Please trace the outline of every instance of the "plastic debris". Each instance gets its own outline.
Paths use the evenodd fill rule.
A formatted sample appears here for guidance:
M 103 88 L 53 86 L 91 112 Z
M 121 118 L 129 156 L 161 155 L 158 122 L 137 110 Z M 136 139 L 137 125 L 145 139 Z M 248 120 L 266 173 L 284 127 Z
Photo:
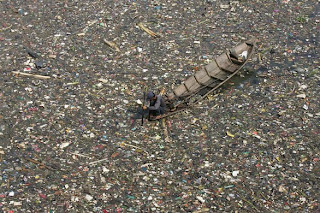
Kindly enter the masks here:
M 0 46 L 0 212 L 164 212 L 319 212 L 319 165 L 320 117 L 319 2 L 315 0 L 247 1 L 221 1 L 215 0 L 193 1 L 162 0 L 144 1 L 124 1 L 70 0 L 66 1 L 1 1 Z M 169 92 L 190 76 L 198 72 L 227 49 L 234 53 L 232 48 L 253 36 L 259 40 L 256 52 L 240 72 L 218 90 L 189 110 L 156 122 L 151 122 L 146 118 L 142 127 L 142 116 L 143 92 L 149 90 L 159 94 L 162 89 Z M 236 57 L 248 57 L 247 53 L 241 52 Z
M 301 94 L 297 95 L 298 98 L 302 98 L 305 99 L 306 98 L 306 94 Z
M 232 134 L 228 131 L 227 130 L 227 135 L 233 138 L 234 137 L 236 136 Z

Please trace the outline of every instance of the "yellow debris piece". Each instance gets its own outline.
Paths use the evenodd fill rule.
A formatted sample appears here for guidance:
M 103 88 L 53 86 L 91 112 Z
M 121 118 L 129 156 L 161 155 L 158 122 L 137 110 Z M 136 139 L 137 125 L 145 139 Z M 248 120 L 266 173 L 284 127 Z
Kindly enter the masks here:
M 227 130 L 227 135 L 233 138 L 234 137 L 236 136 L 234 135 L 228 131 Z

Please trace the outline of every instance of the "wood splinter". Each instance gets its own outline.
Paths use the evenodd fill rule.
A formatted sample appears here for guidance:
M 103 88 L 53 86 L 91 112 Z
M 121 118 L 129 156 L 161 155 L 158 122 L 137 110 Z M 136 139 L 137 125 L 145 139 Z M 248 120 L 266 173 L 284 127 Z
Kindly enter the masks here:
M 109 41 L 105 39 L 103 41 L 110 47 L 114 50 L 118 52 L 120 52 L 120 50 L 118 46 L 113 42 Z
M 109 160 L 109 158 L 106 158 L 92 162 L 89 163 L 89 165 L 95 164 L 101 162 Z
M 39 168 L 43 169 L 46 168 L 44 169 L 54 170 L 54 169 L 46 165 L 45 164 L 38 161 L 30 158 L 27 158 L 25 159 L 39 166 Z
M 155 38 L 157 38 L 161 36 L 157 34 L 146 27 L 141 23 L 137 24 L 138 28 L 139 27 L 151 36 Z
M 13 73 L 19 76 L 19 75 L 23 76 L 32 77 L 40 79 L 48 79 L 52 78 L 50 76 L 46 76 L 33 74 L 25 73 L 16 71 L 12 71 L 12 73 Z
M 161 121 L 162 129 L 163 127 L 164 138 L 165 142 L 171 142 L 171 140 L 169 136 L 168 131 L 166 124 L 166 120 L 164 117 Z

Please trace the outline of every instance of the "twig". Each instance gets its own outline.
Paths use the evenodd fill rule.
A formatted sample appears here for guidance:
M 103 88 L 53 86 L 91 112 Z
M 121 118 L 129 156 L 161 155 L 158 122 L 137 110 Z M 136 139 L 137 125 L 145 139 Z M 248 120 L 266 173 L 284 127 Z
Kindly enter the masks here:
M 35 164 L 39 165 L 40 168 L 45 168 L 50 170 L 54 170 L 54 169 L 50 167 L 45 165 L 45 164 L 38 161 L 30 158 L 27 158 L 25 159 Z
M 198 23 L 196 24 L 198 25 L 193 25 L 185 27 L 186 29 L 195 28 L 193 27 L 198 26 L 205 23 L 209 21 L 211 19 L 207 19 Z M 237 33 L 238 33 L 238 32 L 237 31 Z
M 291 92 L 290 91 L 290 95 L 294 93 L 295 89 L 295 84 Z
M 241 196 L 240 197 L 240 198 L 249 204 L 256 210 L 258 211 L 256 212 L 260 212 L 258 208 L 252 204 L 252 203 Z
M 139 27 L 151 36 L 155 38 L 160 37 L 160 35 L 159 35 L 147 28 L 141 23 L 137 24 L 138 28 Z
M 259 64 L 260 63 L 262 62 L 262 58 L 260 53 L 258 53 Z
M 265 196 L 261 191 L 260 194 L 267 202 L 268 200 L 267 196 L 266 198 Z
M 168 130 L 166 124 L 166 120 L 164 117 L 161 122 L 162 125 L 165 138 L 165 140 L 164 138 L 165 142 L 171 142 L 171 140 L 168 134 Z
M 243 200 L 248 203 L 255 209 L 259 212 L 260 212 L 260 210 L 250 202 L 243 197 L 239 194 L 239 197 Z M 248 190 L 239 184 L 237 183 L 235 183 L 235 185 L 242 189 L 246 194 L 249 194 Z M 253 200 L 258 200 L 257 197 L 254 196 L 254 195 L 250 195 L 255 199 Z M 238 190 L 235 191 L 239 192 Z M 263 197 L 265 198 L 264 195 Z
M 102 40 L 114 50 L 118 52 L 120 52 L 120 49 L 119 48 L 114 42 L 108 41 L 106 39 Z
M 25 172 L 34 173 L 34 171 L 30 169 L 22 168 L 21 167 L 21 171 Z
M 78 82 L 70 82 L 65 85 L 69 86 L 72 85 L 76 85 L 80 83 Z
M 92 162 L 89 163 L 89 165 L 95 164 L 100 162 L 108 160 L 110 158 L 106 158 Z
M 133 147 L 133 148 L 142 150 L 143 151 L 149 155 L 149 153 L 142 148 L 129 144 L 123 142 L 122 141 L 120 145 L 123 144 L 127 146 Z
M 38 75 L 26 73 L 16 71 L 12 71 L 12 73 L 13 73 L 19 76 L 19 75 L 24 76 L 32 77 L 40 79 L 49 79 L 52 77 L 48 76 Z
M 108 83 L 108 79 L 99 78 L 98 80 L 102 82 L 103 83 Z
M 12 23 L 10 26 L 0 29 L 0 31 L 3 31 L 8 29 L 12 27 Z
M 104 88 L 100 90 L 97 92 L 97 95 L 103 91 L 107 89 L 108 88 Z

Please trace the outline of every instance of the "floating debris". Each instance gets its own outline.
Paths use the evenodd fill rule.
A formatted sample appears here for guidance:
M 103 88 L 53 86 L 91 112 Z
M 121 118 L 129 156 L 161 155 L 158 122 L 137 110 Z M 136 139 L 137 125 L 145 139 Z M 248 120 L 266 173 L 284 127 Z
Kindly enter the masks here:
M 138 23 L 137 26 L 141 28 L 139 29 L 141 29 L 147 33 L 151 36 L 155 38 L 161 37 L 158 35 L 158 34 L 152 31 L 146 27 L 141 23 Z
M 91 0 L 71 1 L 2 1 L 0 31 L 0 142 L 0 212 L 236 212 L 319 212 L 319 123 L 320 115 L 319 4 L 317 0 L 301 1 L 284 0 L 278 1 L 217 1 L 213 0 L 197 1 L 160 0 L 154 1 L 103 1 Z M 148 121 L 148 113 L 142 111 L 143 91 L 153 91 L 159 95 L 163 87 L 168 94 L 181 85 L 186 85 L 184 96 L 200 78 L 194 79 L 193 84 L 188 84 L 192 76 L 202 76 L 212 69 L 206 66 L 215 61 L 221 55 L 242 61 L 251 58 L 235 75 L 193 107 L 158 121 Z M 251 38 L 257 38 L 255 53 L 251 55 L 247 49 L 238 53 L 231 50 Z M 197 93 L 189 102 L 200 98 L 206 93 Z M 222 67 L 224 73 L 229 77 L 233 70 Z M 142 127 L 142 115 L 145 119 Z

